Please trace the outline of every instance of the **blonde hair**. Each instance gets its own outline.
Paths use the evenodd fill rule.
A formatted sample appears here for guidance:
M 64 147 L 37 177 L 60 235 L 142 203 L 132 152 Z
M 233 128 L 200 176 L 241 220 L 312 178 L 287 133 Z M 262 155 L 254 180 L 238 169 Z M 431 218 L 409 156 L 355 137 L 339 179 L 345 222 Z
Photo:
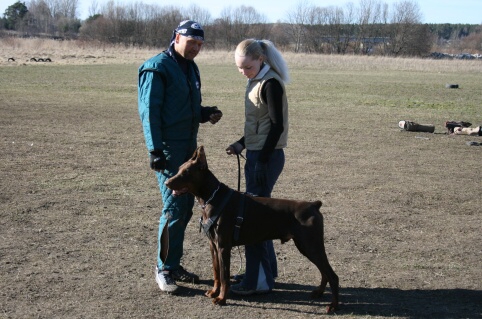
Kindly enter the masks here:
M 246 39 L 239 43 L 236 48 L 235 53 L 239 56 L 247 56 L 253 59 L 258 59 L 259 57 L 263 57 L 264 61 L 279 75 L 285 84 L 289 83 L 290 79 L 288 69 L 286 62 L 283 57 L 279 51 L 271 41 L 267 40 Z

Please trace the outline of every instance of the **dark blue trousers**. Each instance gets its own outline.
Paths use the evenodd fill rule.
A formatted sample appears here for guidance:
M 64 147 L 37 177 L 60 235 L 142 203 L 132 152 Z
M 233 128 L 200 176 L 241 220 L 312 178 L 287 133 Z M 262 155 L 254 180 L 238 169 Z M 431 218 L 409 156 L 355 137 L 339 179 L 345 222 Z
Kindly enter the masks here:
M 245 246 L 246 272 L 242 282 L 243 287 L 250 290 L 271 290 L 274 286 L 274 280 L 278 275 L 277 262 L 272 240 L 269 240 L 261 243 Z M 247 151 L 246 156 L 247 160 L 245 166 L 246 192 L 261 197 L 271 197 L 271 193 L 277 180 L 283 169 L 285 161 L 285 157 L 283 149 L 276 149 L 272 154 L 268 163 L 268 172 L 267 185 L 263 187 L 257 184 L 254 178 L 254 170 L 260 151 Z

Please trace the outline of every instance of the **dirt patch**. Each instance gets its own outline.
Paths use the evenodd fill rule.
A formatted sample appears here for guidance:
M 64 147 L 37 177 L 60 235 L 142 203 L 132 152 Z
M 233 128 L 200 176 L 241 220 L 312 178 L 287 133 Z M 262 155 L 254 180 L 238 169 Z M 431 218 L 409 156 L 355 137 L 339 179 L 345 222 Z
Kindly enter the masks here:
M 161 293 L 154 280 L 157 225 L 161 203 L 154 174 L 150 171 L 136 107 L 135 65 L 61 68 L 3 68 L 2 94 L 0 98 L 0 123 L 2 130 L 0 156 L 1 177 L 0 210 L 1 313 L 4 318 L 308 318 L 321 316 L 330 300 L 330 291 L 320 300 L 311 300 L 308 295 L 321 279 L 313 265 L 298 253 L 292 242 L 283 245 L 275 241 L 280 273 L 273 294 L 243 298 L 231 296 L 226 307 L 215 307 L 203 294 L 212 284 L 212 269 L 207 239 L 199 232 L 197 221 L 198 209 L 188 227 L 183 264 L 202 278 L 199 285 L 182 284 L 181 295 L 169 296 Z M 357 101 L 345 100 L 333 107 L 337 97 L 322 90 L 298 92 L 292 90 L 290 145 L 286 150 L 287 164 L 273 195 L 284 198 L 323 201 L 326 249 L 331 263 L 341 280 L 341 310 L 335 315 L 346 318 L 480 318 L 482 313 L 481 186 L 481 147 L 470 147 L 465 144 L 471 137 L 445 135 L 441 125 L 448 115 L 438 111 L 361 105 Z M 221 181 L 235 188 L 237 184 L 237 164 L 235 158 L 226 156 L 224 149 L 242 134 L 242 82 L 232 65 L 225 77 L 208 77 L 204 85 L 208 100 L 222 94 L 224 118 L 217 126 L 203 125 L 198 143 L 205 145 L 210 168 Z M 416 138 L 420 133 L 398 131 L 398 119 L 408 119 L 430 120 L 438 125 L 435 134 L 423 134 L 427 139 Z M 363 91 L 365 74 L 355 73 L 361 81 L 330 83 L 341 89 Z M 242 249 L 233 251 L 232 272 L 236 273 L 243 264 Z M 386 100 L 393 98 L 400 86 L 389 83 L 380 88 L 387 91 Z M 300 83 L 303 70 L 295 70 L 294 77 L 300 86 L 310 87 L 309 83 Z M 214 66 L 202 69 L 207 75 L 221 71 Z M 480 117 L 455 119 L 476 122 Z

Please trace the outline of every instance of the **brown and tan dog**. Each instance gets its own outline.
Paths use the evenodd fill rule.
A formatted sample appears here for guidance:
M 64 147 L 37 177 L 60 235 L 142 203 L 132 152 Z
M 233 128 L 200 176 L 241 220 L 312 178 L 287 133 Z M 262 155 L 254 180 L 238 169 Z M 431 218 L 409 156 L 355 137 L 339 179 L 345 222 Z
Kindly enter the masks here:
M 269 198 L 253 197 L 233 190 L 221 183 L 208 168 L 204 149 L 201 145 L 194 153 L 191 159 L 182 165 L 176 175 L 166 181 L 166 186 L 173 190 L 173 195 L 178 196 L 190 191 L 196 197 L 203 210 L 201 221 L 201 227 L 209 238 L 214 272 L 214 285 L 212 289 L 206 292 L 207 296 L 213 298 L 213 304 L 226 305 L 226 297 L 229 291 L 230 279 L 230 264 L 231 250 L 233 246 L 251 244 L 273 239 L 280 239 L 283 244 L 292 239 L 300 252 L 316 265 L 321 274 L 321 283 L 311 294 L 315 297 L 321 297 L 327 284 L 331 284 L 332 300 L 326 311 L 331 312 L 338 308 L 339 286 L 339 280 L 329 263 L 325 251 L 323 235 L 323 217 L 319 210 L 322 204 L 320 201 L 311 202 Z

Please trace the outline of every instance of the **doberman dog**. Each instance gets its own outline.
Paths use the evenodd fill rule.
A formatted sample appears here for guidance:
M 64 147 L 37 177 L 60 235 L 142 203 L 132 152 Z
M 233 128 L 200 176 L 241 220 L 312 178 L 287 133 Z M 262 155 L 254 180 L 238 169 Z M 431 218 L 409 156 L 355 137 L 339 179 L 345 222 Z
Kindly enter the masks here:
M 321 297 L 328 283 L 330 284 L 332 296 L 332 302 L 327 308 L 327 312 L 338 310 L 339 296 L 339 279 L 330 265 L 325 252 L 323 226 L 323 217 L 319 210 L 322 204 L 320 200 L 313 202 L 257 197 L 238 192 L 221 183 L 208 168 L 204 148 L 200 145 L 190 159 L 181 165 L 177 174 L 166 181 L 166 186 L 172 190 L 175 197 L 188 192 L 194 195 L 203 209 L 200 226 L 209 238 L 213 265 L 214 279 L 213 288 L 205 293 L 208 297 L 213 298 L 213 304 L 225 305 L 230 283 L 230 264 L 231 250 L 233 246 L 252 244 L 267 240 L 280 239 L 282 244 L 292 239 L 300 252 L 316 265 L 321 274 L 321 283 L 312 293 L 312 297 Z

